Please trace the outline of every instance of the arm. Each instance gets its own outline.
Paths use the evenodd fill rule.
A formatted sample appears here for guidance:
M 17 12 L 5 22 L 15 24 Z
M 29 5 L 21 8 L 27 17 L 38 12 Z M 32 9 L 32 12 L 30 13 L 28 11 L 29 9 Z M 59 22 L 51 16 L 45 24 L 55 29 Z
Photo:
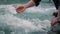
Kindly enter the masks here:
M 32 0 L 27 3 L 23 5 L 26 7 L 26 8 L 34 6 L 34 5 L 37 6 L 40 4 L 38 3 L 42 0 Z
M 58 16 L 56 17 L 60 18 L 60 6 L 58 6 Z
M 26 7 L 24 8 L 28 8 L 34 6 L 35 4 L 33 0 L 30 1 L 22 6 Z
M 37 6 L 40 4 L 38 3 L 42 0 L 32 0 L 27 3 L 23 5 L 18 7 L 16 10 L 17 13 L 21 13 L 22 12 L 27 8 L 34 6 L 34 5 Z
M 58 0 L 58 4 L 57 2 L 58 8 L 58 15 L 57 16 L 59 20 L 60 18 L 60 0 Z

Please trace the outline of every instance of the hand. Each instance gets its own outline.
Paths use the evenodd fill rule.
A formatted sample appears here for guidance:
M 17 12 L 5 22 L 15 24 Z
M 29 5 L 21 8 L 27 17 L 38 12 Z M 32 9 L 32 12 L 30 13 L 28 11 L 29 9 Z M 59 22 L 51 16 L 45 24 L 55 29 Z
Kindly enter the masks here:
M 51 21 L 51 25 L 53 26 L 57 21 L 57 17 L 55 18 Z
M 20 7 L 16 8 L 16 12 L 19 13 L 23 12 L 25 10 L 25 6 L 18 6 Z

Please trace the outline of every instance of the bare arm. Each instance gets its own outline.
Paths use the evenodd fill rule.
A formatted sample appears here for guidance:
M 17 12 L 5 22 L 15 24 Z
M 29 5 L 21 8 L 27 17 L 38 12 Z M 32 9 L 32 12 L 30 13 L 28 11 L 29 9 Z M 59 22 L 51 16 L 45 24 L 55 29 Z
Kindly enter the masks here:
M 35 2 L 32 0 L 27 3 L 22 6 L 25 6 L 26 8 L 31 7 L 35 5 Z
M 38 3 L 42 0 L 31 0 L 23 6 L 27 7 L 26 8 L 34 6 L 34 5 L 37 6 L 40 4 Z
M 58 6 L 58 18 L 60 18 L 60 6 Z
M 40 0 L 30 0 L 29 2 L 23 5 L 18 7 L 16 10 L 16 12 L 21 13 L 22 12 L 27 8 L 34 6 L 34 5 L 37 6 L 39 5 Z

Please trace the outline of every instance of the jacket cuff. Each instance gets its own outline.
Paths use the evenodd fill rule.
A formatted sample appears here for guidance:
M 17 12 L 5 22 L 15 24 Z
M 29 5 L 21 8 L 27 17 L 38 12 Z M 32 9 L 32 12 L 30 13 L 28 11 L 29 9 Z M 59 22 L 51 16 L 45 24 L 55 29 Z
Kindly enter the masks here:
M 35 6 L 38 6 L 40 1 L 42 0 L 32 0 L 35 2 Z

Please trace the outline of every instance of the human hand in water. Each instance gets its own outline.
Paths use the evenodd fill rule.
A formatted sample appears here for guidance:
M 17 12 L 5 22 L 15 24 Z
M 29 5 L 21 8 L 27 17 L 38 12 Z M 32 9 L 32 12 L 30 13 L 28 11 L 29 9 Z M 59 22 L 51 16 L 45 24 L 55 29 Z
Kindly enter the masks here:
M 16 8 L 16 12 L 19 13 L 23 12 L 26 8 L 24 7 L 26 6 L 20 6 Z
M 55 18 L 51 21 L 51 26 L 53 26 L 57 21 L 57 17 Z

